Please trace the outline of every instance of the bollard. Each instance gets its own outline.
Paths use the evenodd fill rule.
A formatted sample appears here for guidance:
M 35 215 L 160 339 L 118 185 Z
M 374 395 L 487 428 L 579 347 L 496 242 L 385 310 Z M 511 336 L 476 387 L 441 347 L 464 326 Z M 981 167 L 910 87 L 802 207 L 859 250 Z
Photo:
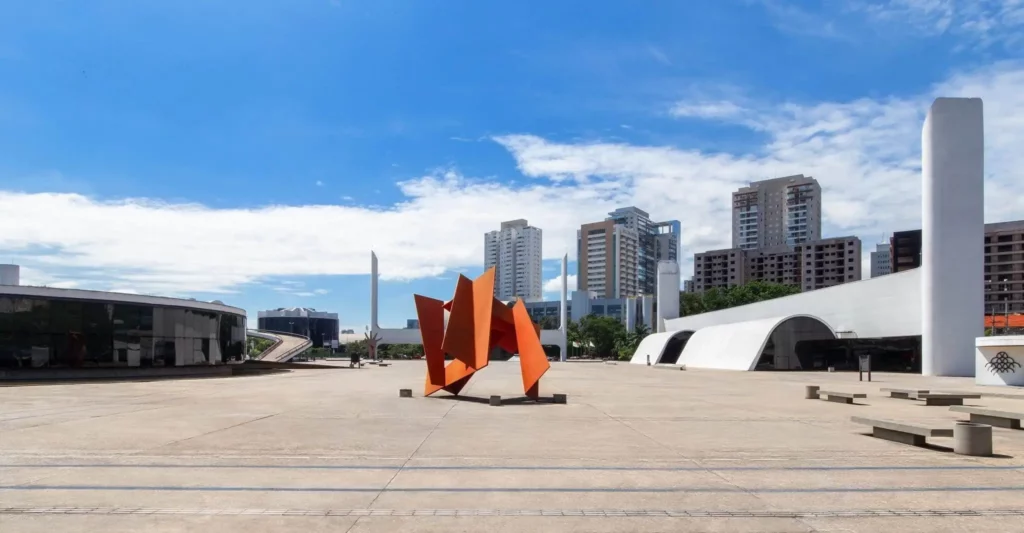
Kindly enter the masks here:
M 405 398 L 411 398 L 412 396 L 412 390 L 410 389 L 400 389 L 399 393 L 400 397 Z
M 556 404 L 566 404 L 567 402 L 567 396 L 564 394 L 554 394 L 553 397 L 553 402 Z
M 954 428 L 954 452 L 961 455 L 978 456 L 991 456 L 993 451 L 992 442 L 992 427 L 987 425 L 969 422 L 957 422 Z
M 491 396 L 490 397 L 490 405 L 493 406 L 501 406 L 501 396 L 497 395 L 493 395 Z
M 829 366 L 828 368 L 828 372 L 835 372 L 835 367 L 833 366 Z
M 821 386 L 817 386 L 807 385 L 805 392 L 805 399 L 819 399 L 819 395 L 818 392 Z

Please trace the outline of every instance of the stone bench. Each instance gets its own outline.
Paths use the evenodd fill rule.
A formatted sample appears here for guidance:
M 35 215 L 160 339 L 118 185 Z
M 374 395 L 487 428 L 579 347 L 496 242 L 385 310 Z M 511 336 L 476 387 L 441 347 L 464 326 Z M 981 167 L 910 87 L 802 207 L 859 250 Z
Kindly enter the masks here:
M 914 396 L 910 399 L 924 400 L 928 406 L 948 406 L 963 405 L 963 399 L 978 399 L 982 396 L 980 394 L 962 393 L 932 393 L 921 393 Z
M 906 399 L 915 399 L 916 396 L 920 394 L 926 394 L 930 392 L 929 390 L 910 389 L 890 388 L 881 388 L 881 392 L 889 392 L 891 398 Z
M 950 428 L 934 428 L 884 419 L 876 419 L 854 416 L 850 420 L 855 423 L 872 426 L 872 436 L 886 440 L 918 446 L 926 445 L 926 437 L 953 437 L 954 430 Z
M 1024 420 L 1024 413 L 1019 413 L 969 406 L 958 405 L 950 407 L 950 411 L 966 413 L 970 414 L 970 421 L 987 425 L 1012 429 L 1021 429 L 1021 421 Z
M 819 398 L 829 401 L 850 404 L 852 404 L 854 399 L 861 399 L 866 398 L 866 394 L 862 393 L 851 393 L 832 391 L 827 391 L 819 390 L 818 393 Z

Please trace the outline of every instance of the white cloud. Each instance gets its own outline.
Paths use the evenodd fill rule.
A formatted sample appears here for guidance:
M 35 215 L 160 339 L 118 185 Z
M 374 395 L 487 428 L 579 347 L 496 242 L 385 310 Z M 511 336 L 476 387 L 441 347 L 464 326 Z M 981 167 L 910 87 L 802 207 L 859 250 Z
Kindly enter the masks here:
M 598 189 L 622 198 L 621 203 L 642 206 L 656 219 L 682 220 L 685 273 L 692 252 L 729 246 L 730 192 L 750 180 L 800 173 L 816 177 L 823 186 L 825 234 L 833 236 L 858 235 L 868 244 L 878 241 L 888 232 L 920 226 L 920 131 L 925 112 L 934 96 L 980 96 L 985 100 L 987 145 L 986 212 L 988 221 L 1020 218 L 1024 213 L 1024 199 L 1015 183 L 1021 183 L 1024 154 L 1019 148 L 1024 139 L 1024 64 L 1005 63 L 952 77 L 925 94 L 909 98 L 864 99 L 840 103 L 801 104 L 764 102 L 743 115 L 743 123 L 752 119 L 769 138 L 760 149 L 747 154 L 710 154 L 668 147 L 651 147 L 601 142 L 566 144 L 526 135 L 501 137 L 497 139 L 515 154 L 521 172 L 531 177 L 549 177 L 563 182 Z M 737 122 L 735 112 L 705 113 L 708 117 Z
M 270 206 L 228 209 L 134 198 L 108 201 L 76 194 L 0 192 L 0 254 L 27 267 L 24 279 L 49 284 L 73 281 L 86 288 L 132 287 L 142 292 L 169 294 L 234 291 L 249 283 L 281 277 L 368 273 L 370 249 L 378 252 L 382 277 L 395 280 L 438 276 L 449 270 L 481 264 L 483 234 L 505 220 L 524 218 L 544 230 L 544 259 L 559 259 L 566 250 L 575 253 L 575 232 L 581 223 L 598 220 L 617 206 L 636 205 L 649 211 L 653 218 L 681 220 L 685 278 L 692 253 L 730 244 L 730 192 L 751 180 L 796 173 L 816 176 L 824 188 L 825 235 L 859 235 L 867 250 L 887 232 L 919 227 L 919 155 L 921 123 L 928 104 L 936 94 L 985 98 L 987 143 L 986 211 L 989 221 L 1023 218 L 1024 196 L 1020 194 L 1024 156 L 1024 64 L 1004 63 L 955 75 L 920 96 L 814 103 L 742 101 L 743 114 L 704 112 L 704 118 L 757 125 L 765 143 L 746 153 L 709 153 L 673 146 L 644 146 L 606 142 L 560 142 L 528 134 L 505 135 L 494 139 L 510 151 L 522 173 L 531 178 L 520 185 L 467 178 L 450 169 L 399 182 L 400 202 L 382 207 L 343 205 Z M 308 227 L 338 228 L 335 232 L 296 231 Z M 271 283 L 292 291 L 295 286 Z
M 561 282 L 562 284 L 561 276 L 556 277 L 548 280 L 543 284 L 543 291 L 545 294 L 556 293 L 560 294 L 561 290 Z M 577 284 L 577 274 L 567 274 L 567 290 L 570 292 L 576 290 Z
M 924 35 L 938 35 L 949 33 L 971 40 L 974 46 L 983 48 L 998 44 L 1013 48 L 1024 45 L 1024 3 L 1020 0 L 869 0 L 850 3 L 852 10 L 865 12 L 874 21 L 908 27 Z
M 325 184 L 320 180 L 317 180 L 315 183 L 316 186 L 321 187 Z
M 329 293 L 330 291 L 327 289 L 316 289 L 312 292 L 317 295 L 324 295 Z
M 697 103 L 685 102 L 680 102 L 673 106 L 671 110 L 671 114 L 677 117 L 689 117 L 710 119 L 735 118 L 744 114 L 747 110 L 733 102 L 729 101 L 719 101 L 715 102 L 701 102 Z

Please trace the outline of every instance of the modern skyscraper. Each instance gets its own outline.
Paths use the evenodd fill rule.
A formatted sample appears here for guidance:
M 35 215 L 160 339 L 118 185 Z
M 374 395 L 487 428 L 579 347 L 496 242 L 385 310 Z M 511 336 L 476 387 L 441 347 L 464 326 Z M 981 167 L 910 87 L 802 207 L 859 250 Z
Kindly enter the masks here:
M 639 237 L 637 231 L 613 220 L 609 220 L 582 225 L 577 235 L 578 249 L 578 290 L 587 290 L 593 292 L 597 298 L 622 298 L 640 294 L 638 283 L 639 257 Z
M 790 176 L 753 182 L 748 187 L 743 187 L 733 193 L 733 223 L 732 242 L 733 248 L 748 249 L 766 248 L 785 245 L 792 246 L 821 238 L 821 188 L 816 179 L 799 174 Z
M 657 278 L 656 266 L 658 261 L 667 260 L 678 262 L 678 251 L 681 226 L 679 221 L 652 222 L 648 213 L 634 206 L 617 209 L 609 214 L 607 219 L 636 232 L 637 236 L 637 289 L 640 294 L 654 294 L 656 290 Z
M 889 274 L 892 272 L 891 262 L 891 251 L 889 243 L 881 243 L 876 245 L 876 250 L 870 253 L 870 258 L 871 270 L 870 274 L 871 278 L 874 278 Z
M 496 267 L 494 290 L 494 296 L 500 300 L 510 300 L 517 297 L 529 302 L 542 300 L 542 230 L 528 225 L 527 219 L 519 219 L 501 223 L 501 230 L 485 233 L 485 269 Z

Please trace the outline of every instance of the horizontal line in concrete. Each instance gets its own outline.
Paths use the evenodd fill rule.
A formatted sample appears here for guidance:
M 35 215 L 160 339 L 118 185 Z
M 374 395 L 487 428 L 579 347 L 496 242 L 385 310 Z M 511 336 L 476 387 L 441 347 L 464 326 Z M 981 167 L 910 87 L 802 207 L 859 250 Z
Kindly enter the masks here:
M 624 466 L 594 466 L 466 465 L 443 466 L 420 465 L 409 466 L 391 465 L 257 465 L 235 464 L 118 464 L 106 463 L 86 464 L 0 464 L 0 468 L 32 468 L 36 469 L 91 468 L 152 469 L 158 468 L 177 469 L 261 469 L 284 470 L 389 470 L 464 471 L 510 470 L 541 471 L 663 471 L 674 472 L 697 471 L 926 471 L 995 470 L 1024 470 L 1024 465 L 951 465 L 919 466 L 798 466 L 788 467 L 766 466 L 684 466 L 680 467 Z
M 394 493 L 917 493 L 940 492 L 1024 492 L 1024 485 L 987 487 L 971 486 L 925 487 L 834 487 L 812 488 L 772 488 L 660 487 L 429 487 L 272 487 L 242 486 L 110 485 L 27 485 L 0 486 L 0 491 L 57 491 L 61 490 L 78 491 L 158 491 L 181 492 L 302 492 L 357 493 L 389 492 Z
M 11 507 L 0 509 L 0 515 L 37 514 L 148 515 L 159 514 L 236 516 L 240 515 L 283 516 L 432 516 L 481 517 L 492 516 L 597 517 L 601 518 L 618 517 L 707 518 L 840 518 L 931 517 L 958 516 L 967 517 L 1004 516 L 1024 516 L 1024 509 L 950 510 L 901 510 L 897 509 L 871 510 L 816 510 L 798 511 L 734 510 L 670 510 L 574 509 L 473 509 L 455 510 L 433 509 L 257 509 L 178 509 L 122 508 Z

